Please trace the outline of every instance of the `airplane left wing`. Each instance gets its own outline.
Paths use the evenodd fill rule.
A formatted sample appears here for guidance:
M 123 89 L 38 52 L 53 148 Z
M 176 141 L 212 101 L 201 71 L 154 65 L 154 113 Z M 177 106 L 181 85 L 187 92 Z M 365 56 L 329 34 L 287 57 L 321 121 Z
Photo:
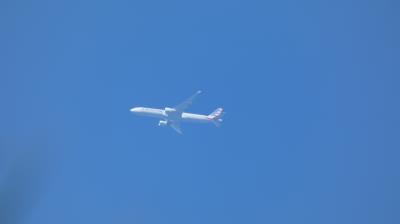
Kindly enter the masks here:
M 171 122 L 170 125 L 171 128 L 174 129 L 177 133 L 182 134 L 183 134 L 183 133 L 180 127 L 179 123 L 175 122 Z
M 182 112 L 186 110 L 193 102 L 196 97 L 200 94 L 201 94 L 201 91 L 200 90 L 198 91 L 193 95 L 189 98 L 180 104 L 173 108 L 177 111 Z

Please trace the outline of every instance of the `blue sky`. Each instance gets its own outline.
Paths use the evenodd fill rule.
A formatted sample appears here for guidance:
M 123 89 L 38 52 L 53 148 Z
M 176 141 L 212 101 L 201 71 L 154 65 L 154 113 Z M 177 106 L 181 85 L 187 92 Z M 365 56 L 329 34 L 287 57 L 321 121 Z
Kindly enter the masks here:
M 234 223 L 399 223 L 400 194 L 399 153 L 399 56 L 398 2 L 389 0 L 377 1 L 131 1 L 124 0 L 108 1 L 45 1 L 7 0 L 0 3 L 1 34 L 0 39 L 0 98 L 2 103 L 0 134 L 0 196 L 4 199 L 0 207 L 9 223 L 100 223 Z M 227 112 L 223 126 L 218 129 L 210 125 L 183 125 L 185 134 L 181 136 L 167 128 L 157 128 L 157 120 L 138 118 L 128 112 L 132 106 L 166 107 L 177 104 L 198 90 L 204 91 L 189 111 L 208 114 L 221 105 Z

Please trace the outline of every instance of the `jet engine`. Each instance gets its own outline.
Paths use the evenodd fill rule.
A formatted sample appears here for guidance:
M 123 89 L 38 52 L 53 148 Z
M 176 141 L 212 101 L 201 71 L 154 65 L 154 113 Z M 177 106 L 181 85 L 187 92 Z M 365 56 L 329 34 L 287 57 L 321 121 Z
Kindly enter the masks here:
M 167 114 L 172 113 L 177 111 L 173 108 L 166 107 L 165 110 L 165 111 Z
M 168 121 L 162 120 L 160 120 L 158 125 L 161 126 L 167 126 L 168 125 Z

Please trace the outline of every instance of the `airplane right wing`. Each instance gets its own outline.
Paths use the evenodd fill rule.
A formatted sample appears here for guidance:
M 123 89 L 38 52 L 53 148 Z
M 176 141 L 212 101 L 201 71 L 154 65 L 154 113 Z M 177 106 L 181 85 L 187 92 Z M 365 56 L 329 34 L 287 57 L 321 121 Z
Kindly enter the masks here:
M 177 111 L 182 112 L 186 110 L 193 102 L 196 97 L 200 94 L 201 94 L 201 91 L 200 90 L 198 91 L 193 95 L 189 98 L 180 104 L 173 108 Z
M 171 128 L 174 129 L 177 133 L 182 134 L 183 134 L 183 133 L 180 127 L 179 123 L 175 122 L 171 122 L 170 125 Z

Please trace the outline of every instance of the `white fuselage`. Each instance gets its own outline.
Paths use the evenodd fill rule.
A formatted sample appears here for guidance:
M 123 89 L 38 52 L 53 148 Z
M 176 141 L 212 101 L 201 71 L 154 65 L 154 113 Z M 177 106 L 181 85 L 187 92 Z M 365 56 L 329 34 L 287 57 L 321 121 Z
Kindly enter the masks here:
M 212 120 L 209 116 L 205 115 L 189 113 L 178 113 L 171 108 L 161 109 L 150 108 L 142 107 L 135 107 L 130 110 L 131 112 L 141 116 L 145 116 L 157 118 L 169 121 L 190 122 L 205 123 L 212 122 Z

